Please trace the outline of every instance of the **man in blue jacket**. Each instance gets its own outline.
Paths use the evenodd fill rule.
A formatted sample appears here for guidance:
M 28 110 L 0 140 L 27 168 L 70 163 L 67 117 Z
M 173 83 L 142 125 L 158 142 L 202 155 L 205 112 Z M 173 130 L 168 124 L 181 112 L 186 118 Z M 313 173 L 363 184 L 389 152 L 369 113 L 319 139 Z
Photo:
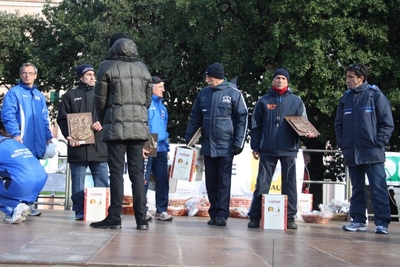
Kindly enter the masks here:
M 201 153 L 204 157 L 205 170 L 206 188 L 210 205 L 209 211 L 210 219 L 207 224 L 209 225 L 226 226 L 229 215 L 230 194 L 233 157 L 241 153 L 244 145 L 246 135 L 248 119 L 248 110 L 242 93 L 232 84 L 225 80 L 225 74 L 223 66 L 219 63 L 214 63 L 205 70 L 206 80 L 208 86 L 202 89 L 198 94 L 191 111 L 190 121 L 186 131 L 186 144 L 190 141 L 198 129 L 201 127 Z
M 367 81 L 368 75 L 368 69 L 364 64 L 356 63 L 348 66 L 346 70 L 346 84 L 348 89 L 339 101 L 335 121 L 335 130 L 337 143 L 343 152 L 345 163 L 348 168 L 352 186 L 352 194 L 350 200 L 350 215 L 352 219 L 351 223 L 341 228 L 346 231 L 366 231 L 366 211 L 367 205 L 365 191 L 365 174 L 367 175 L 371 191 L 371 200 L 374 210 L 375 233 L 380 234 L 387 234 L 391 218 L 390 207 L 386 180 L 386 176 L 384 164 L 385 160 L 385 147 L 388 143 L 394 128 L 394 123 L 391 110 L 391 106 L 388 100 L 379 89 L 378 87 L 369 85 Z
M 32 153 L 38 159 L 42 159 L 45 153 L 47 145 L 52 143 L 52 134 L 49 127 L 49 121 L 48 110 L 45 97 L 38 89 L 34 83 L 37 77 L 37 68 L 31 63 L 24 63 L 20 69 L 20 79 L 19 84 L 11 88 L 6 94 L 3 101 L 1 117 L 5 128 L 7 132 L 14 139 L 24 144 Z M 31 215 L 38 216 L 42 214 L 35 209 L 33 203 L 30 206 L 32 210 Z
M 302 100 L 297 96 L 292 93 L 289 87 L 289 72 L 285 69 L 281 68 L 274 71 L 272 85 L 267 94 L 261 97 L 254 108 L 250 133 L 251 139 L 251 146 L 253 157 L 259 161 L 259 169 L 256 184 L 256 189 L 253 194 L 253 197 L 249 212 L 250 221 L 247 228 L 259 228 L 260 224 L 262 204 L 262 194 L 268 194 L 273 175 L 279 159 L 281 165 L 282 194 L 287 195 L 288 199 L 287 224 L 287 229 L 297 229 L 297 225 L 295 221 L 297 210 L 296 160 L 300 144 L 300 137 L 285 119 L 285 116 L 302 116 L 306 117 L 306 111 Z M 306 137 L 311 138 L 316 137 L 314 133 L 310 132 Z
M 70 90 L 64 94 L 58 110 L 57 122 L 64 137 L 69 140 L 67 158 L 70 165 L 71 172 L 72 192 L 71 198 L 73 202 L 73 208 L 76 220 L 83 220 L 84 216 L 84 189 L 87 167 L 90 169 L 95 187 L 109 187 L 108 168 L 107 162 L 108 160 L 107 148 L 106 144 L 102 142 L 102 126 L 99 121 L 95 107 L 94 98 L 94 86 L 96 81 L 95 70 L 90 64 L 83 64 L 77 67 L 76 72 L 79 82 L 77 88 Z M 67 114 L 80 113 L 84 113 L 90 111 L 93 124 L 90 127 L 94 134 L 95 144 L 82 144 L 73 140 L 70 136 L 68 125 Z
M 153 173 L 156 184 L 155 190 L 156 204 L 156 212 L 154 217 L 156 220 L 167 221 L 173 220 L 173 217 L 167 212 L 169 197 L 168 161 L 169 141 L 169 133 L 167 132 L 168 118 L 168 113 L 166 108 L 162 102 L 163 98 L 163 93 L 165 92 L 164 81 L 157 76 L 152 76 L 153 90 L 152 100 L 148 110 L 149 128 L 150 133 L 154 133 L 158 134 L 157 149 L 157 157 L 149 157 L 144 160 L 146 169 L 145 175 L 146 185 L 146 190 L 148 189 L 148 185 L 151 173 Z M 147 220 L 151 220 L 151 217 L 147 217 Z

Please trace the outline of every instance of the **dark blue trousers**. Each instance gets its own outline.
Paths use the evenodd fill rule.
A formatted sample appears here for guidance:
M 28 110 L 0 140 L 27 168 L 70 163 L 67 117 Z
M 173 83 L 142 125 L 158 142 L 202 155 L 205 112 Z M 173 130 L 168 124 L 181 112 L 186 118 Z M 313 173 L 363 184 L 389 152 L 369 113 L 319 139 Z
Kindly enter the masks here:
M 168 152 L 158 152 L 156 157 L 148 157 L 147 162 L 146 168 L 145 179 L 147 181 L 146 185 L 146 193 L 147 191 L 151 173 L 153 173 L 155 179 L 156 185 L 155 189 L 156 205 L 156 212 L 161 213 L 167 211 L 169 198 L 169 190 L 168 167 Z
M 297 200 L 296 163 L 296 158 L 291 156 L 277 157 L 261 156 L 259 160 L 259 168 L 256 183 L 256 188 L 253 194 L 253 197 L 249 212 L 248 214 L 250 218 L 259 219 L 261 218 L 262 202 L 262 194 L 268 194 L 278 160 L 280 160 L 281 166 L 281 179 L 282 187 L 281 194 L 288 195 L 288 206 L 287 219 L 294 219 L 297 212 Z
M 371 192 L 371 200 L 374 210 L 374 222 L 377 227 L 378 225 L 387 227 L 390 223 L 391 217 L 386 178 L 384 163 L 377 163 L 375 164 L 369 164 L 353 166 L 348 166 L 352 187 L 352 195 L 350 199 L 350 215 L 354 222 L 365 223 L 366 221 L 366 210 L 367 206 L 365 190 L 365 174 L 367 174 Z
M 208 198 L 210 203 L 209 214 L 211 218 L 220 217 L 227 219 L 229 216 L 230 194 L 231 190 L 231 180 L 232 170 L 233 156 L 212 158 L 208 156 L 204 156 L 206 187 Z

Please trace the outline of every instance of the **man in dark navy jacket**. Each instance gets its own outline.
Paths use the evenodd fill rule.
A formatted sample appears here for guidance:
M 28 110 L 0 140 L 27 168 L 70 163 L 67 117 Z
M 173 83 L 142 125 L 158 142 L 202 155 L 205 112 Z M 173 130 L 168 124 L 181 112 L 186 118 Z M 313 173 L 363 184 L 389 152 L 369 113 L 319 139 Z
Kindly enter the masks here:
M 205 73 L 208 86 L 204 88 L 199 92 L 191 111 L 190 121 L 186 131 L 186 143 L 190 143 L 189 142 L 197 130 L 201 127 L 201 153 L 204 157 L 206 186 L 208 196 L 210 204 L 209 213 L 211 219 L 208 221 L 208 225 L 226 226 L 226 222 L 229 215 L 229 211 L 231 179 L 233 156 L 242 152 L 246 135 L 248 116 L 248 112 L 247 107 L 241 92 L 232 84 L 225 80 L 225 75 L 223 66 L 219 63 L 214 63 L 208 67 Z
M 348 167 L 352 186 L 352 195 L 350 199 L 350 216 L 353 218 L 351 223 L 341 228 L 346 231 L 366 231 L 366 209 L 367 205 L 365 191 L 365 174 L 367 174 L 371 191 L 371 199 L 374 209 L 374 222 L 376 226 L 375 232 L 378 234 L 387 234 L 391 217 L 384 163 L 385 161 L 385 147 L 388 143 L 394 128 L 394 123 L 392 115 L 390 103 L 377 86 L 369 85 L 367 81 L 368 75 L 368 69 L 364 64 L 350 64 L 346 70 L 346 83 L 348 89 L 339 101 L 335 122 L 335 130 L 337 143 L 343 152 L 345 163 Z

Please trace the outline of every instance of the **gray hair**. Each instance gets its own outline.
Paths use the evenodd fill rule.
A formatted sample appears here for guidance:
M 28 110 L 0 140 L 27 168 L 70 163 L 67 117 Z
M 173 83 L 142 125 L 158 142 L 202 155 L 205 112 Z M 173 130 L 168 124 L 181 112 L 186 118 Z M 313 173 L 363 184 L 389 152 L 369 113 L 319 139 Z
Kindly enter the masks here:
M 29 62 L 25 63 L 24 62 L 20 68 L 19 72 L 21 75 L 23 68 L 30 66 L 32 66 L 34 68 L 36 75 L 38 72 L 38 71 L 35 65 Z

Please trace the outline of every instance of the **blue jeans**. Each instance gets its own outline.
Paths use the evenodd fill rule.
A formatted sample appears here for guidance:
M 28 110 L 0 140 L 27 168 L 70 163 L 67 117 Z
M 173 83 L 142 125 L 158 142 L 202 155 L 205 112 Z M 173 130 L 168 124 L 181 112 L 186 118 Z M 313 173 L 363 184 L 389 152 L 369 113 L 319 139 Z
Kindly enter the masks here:
M 256 188 L 253 194 L 253 197 L 249 212 L 248 214 L 250 218 L 259 219 L 261 218 L 262 201 L 262 194 L 268 194 L 270 189 L 271 182 L 274 174 L 278 159 L 280 160 L 281 164 L 282 190 L 281 194 L 288 196 L 288 206 L 287 219 L 294 219 L 297 212 L 297 197 L 296 164 L 295 166 L 296 158 L 290 156 L 280 157 L 275 157 L 261 156 L 259 160 L 259 167 L 257 179 L 256 184 Z
M 94 183 L 94 187 L 109 187 L 108 167 L 106 162 L 89 162 L 85 161 L 83 162 L 74 162 L 70 163 L 72 188 L 71 189 L 71 198 L 73 202 L 73 210 L 77 212 L 83 212 L 84 206 L 84 189 L 87 166 L 90 169 Z
M 168 152 L 158 152 L 156 157 L 148 157 L 147 162 L 146 168 L 145 179 L 147 182 L 145 185 L 147 194 L 148 185 L 150 178 L 151 173 L 153 173 L 155 179 L 156 185 L 155 189 L 156 205 L 156 212 L 161 213 L 167 211 L 169 198 L 169 190 L 168 167 Z
M 365 174 L 367 174 L 371 191 L 371 200 L 374 210 L 374 222 L 377 227 L 379 225 L 387 227 L 390 223 L 391 217 L 386 178 L 384 167 L 384 163 L 378 163 L 374 164 L 369 164 L 353 166 L 348 166 L 352 187 L 352 195 L 350 199 L 350 215 L 354 222 L 362 223 L 366 223 L 366 210 L 367 206 L 365 190 Z

